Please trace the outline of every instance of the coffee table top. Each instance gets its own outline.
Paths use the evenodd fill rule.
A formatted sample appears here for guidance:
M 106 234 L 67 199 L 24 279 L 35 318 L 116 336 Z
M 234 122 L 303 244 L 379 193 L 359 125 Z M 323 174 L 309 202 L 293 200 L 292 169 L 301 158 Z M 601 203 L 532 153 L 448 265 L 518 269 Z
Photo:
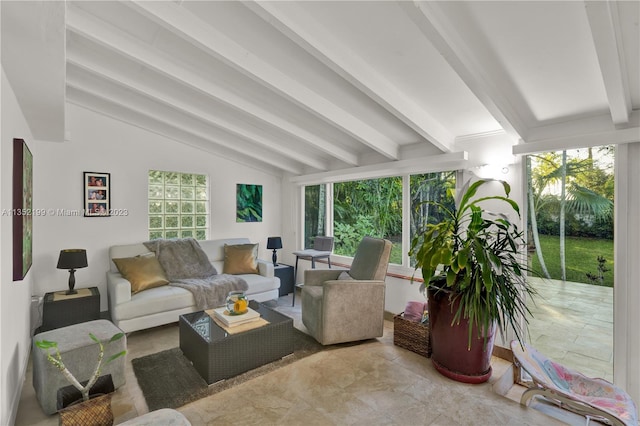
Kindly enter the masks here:
M 211 343 L 222 340 L 231 336 L 237 336 L 238 334 L 231 335 L 222 328 L 204 311 L 197 312 L 181 315 L 180 318 L 194 330 L 206 342 Z M 240 333 L 241 334 L 250 333 L 260 329 L 289 321 L 293 322 L 292 318 L 282 314 L 258 302 L 251 300 L 249 303 L 249 307 L 258 312 L 262 318 L 269 322 L 267 325 Z

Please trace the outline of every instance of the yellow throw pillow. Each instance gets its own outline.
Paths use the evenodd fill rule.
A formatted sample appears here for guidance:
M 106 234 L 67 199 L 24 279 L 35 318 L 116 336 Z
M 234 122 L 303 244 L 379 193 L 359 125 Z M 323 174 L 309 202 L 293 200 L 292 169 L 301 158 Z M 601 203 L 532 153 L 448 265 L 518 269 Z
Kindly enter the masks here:
M 224 249 L 225 256 L 224 261 L 223 273 L 228 274 L 257 274 L 259 273 L 257 261 L 258 247 L 258 243 L 254 244 L 247 244 L 229 245 L 225 244 Z
M 137 256 L 129 258 L 114 258 L 113 261 L 124 278 L 130 281 L 132 294 L 148 289 L 165 285 L 169 283 L 162 267 L 155 256 Z

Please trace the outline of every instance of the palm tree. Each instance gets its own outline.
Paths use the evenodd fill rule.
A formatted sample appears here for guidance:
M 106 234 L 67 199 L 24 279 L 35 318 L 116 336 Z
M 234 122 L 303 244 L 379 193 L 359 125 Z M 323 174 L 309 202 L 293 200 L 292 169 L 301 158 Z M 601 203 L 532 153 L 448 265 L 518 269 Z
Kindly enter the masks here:
M 527 163 L 529 185 L 530 223 L 531 231 L 536 247 L 536 252 L 544 275 L 548 278 L 550 277 L 545 265 L 539 242 L 538 229 L 536 215 L 544 208 L 557 211 L 559 217 L 560 233 L 561 279 L 566 281 L 565 248 L 565 230 L 566 214 L 593 215 L 596 219 L 611 216 L 613 209 L 613 202 L 607 198 L 575 182 L 577 177 L 593 169 L 593 160 L 589 158 L 583 160 L 575 159 L 567 160 L 567 152 L 563 151 L 559 156 L 557 152 L 532 156 L 540 160 L 535 172 L 531 170 L 531 165 Z M 560 183 L 560 197 L 555 196 L 550 193 L 549 186 Z

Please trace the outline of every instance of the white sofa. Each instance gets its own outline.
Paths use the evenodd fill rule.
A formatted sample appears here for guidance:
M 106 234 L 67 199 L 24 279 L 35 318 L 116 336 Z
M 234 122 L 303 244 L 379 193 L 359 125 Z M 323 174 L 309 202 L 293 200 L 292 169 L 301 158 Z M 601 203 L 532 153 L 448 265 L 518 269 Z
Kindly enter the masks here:
M 107 282 L 109 309 L 112 322 L 125 332 L 130 332 L 157 326 L 178 321 L 179 315 L 197 311 L 192 293 L 186 289 L 169 285 L 148 289 L 132 295 L 130 282 L 121 275 L 112 259 L 132 257 L 151 253 L 142 243 L 112 246 L 109 250 L 110 269 L 107 273 Z M 258 260 L 259 274 L 247 274 L 239 275 L 248 283 L 247 298 L 260 302 L 279 298 L 280 279 L 274 276 L 273 264 L 269 262 Z M 224 257 L 224 245 L 246 244 L 251 242 L 245 238 L 198 241 L 201 247 L 219 273 L 223 273 Z

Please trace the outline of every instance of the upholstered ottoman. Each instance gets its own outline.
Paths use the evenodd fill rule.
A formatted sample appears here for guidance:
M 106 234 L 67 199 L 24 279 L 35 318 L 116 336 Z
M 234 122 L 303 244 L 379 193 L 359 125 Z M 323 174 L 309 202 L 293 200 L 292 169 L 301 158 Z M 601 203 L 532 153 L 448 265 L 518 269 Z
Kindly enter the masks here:
M 35 345 L 36 341 L 44 340 L 57 342 L 63 362 L 76 379 L 82 382 L 88 380 L 94 371 L 98 361 L 99 347 L 90 337 L 89 333 L 95 335 L 103 344 L 105 348 L 104 360 L 106 361 L 109 357 L 126 349 L 126 336 L 112 343 L 108 343 L 110 338 L 115 334 L 122 331 L 108 320 L 95 320 L 48 331 L 34 335 L 32 345 L 33 384 L 38 400 L 45 413 L 50 414 L 57 412 L 57 390 L 70 384 L 60 370 L 50 363 L 47 357 L 46 352 Z M 107 364 L 103 364 L 101 375 L 111 374 L 115 389 L 125 384 L 125 357 L 122 356 Z

